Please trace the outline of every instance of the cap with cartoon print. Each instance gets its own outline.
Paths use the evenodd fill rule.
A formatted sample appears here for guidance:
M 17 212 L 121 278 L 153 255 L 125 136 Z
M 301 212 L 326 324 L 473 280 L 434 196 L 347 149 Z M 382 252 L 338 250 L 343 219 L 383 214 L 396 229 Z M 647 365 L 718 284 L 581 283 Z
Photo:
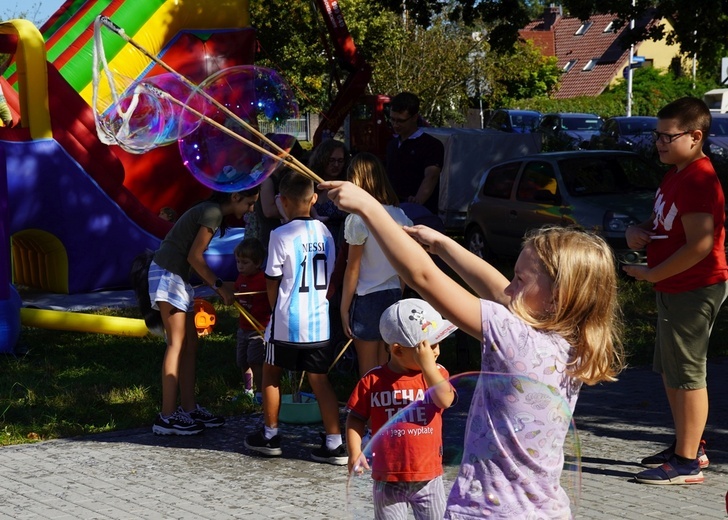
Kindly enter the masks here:
M 424 340 L 428 340 L 431 345 L 439 343 L 457 330 L 456 326 L 443 318 L 430 304 L 423 300 L 414 298 L 410 299 L 403 299 L 387 308 L 381 316 L 379 326 L 381 336 L 386 343 L 391 345 L 396 343 L 405 347 L 415 347 Z

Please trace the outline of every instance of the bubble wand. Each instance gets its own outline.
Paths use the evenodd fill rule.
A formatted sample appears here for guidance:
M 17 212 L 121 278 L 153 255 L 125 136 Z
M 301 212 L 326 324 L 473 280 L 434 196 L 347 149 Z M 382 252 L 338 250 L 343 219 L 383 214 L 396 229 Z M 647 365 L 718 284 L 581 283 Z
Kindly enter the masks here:
M 280 156 L 284 157 L 289 160 L 288 165 L 295 164 L 297 171 L 316 182 L 324 182 L 322 178 L 318 176 L 296 158 L 269 139 L 256 128 L 243 120 L 214 98 L 202 90 L 198 90 L 198 85 L 190 80 L 186 77 L 178 72 L 162 60 L 155 56 L 125 33 L 124 29 L 120 27 L 113 22 L 106 16 L 99 15 L 96 19 L 95 25 L 102 25 L 112 31 L 147 57 L 173 75 L 188 86 L 194 89 L 208 101 L 247 130 L 281 154 L 281 156 L 274 155 L 277 160 L 283 160 Z M 271 155 L 268 151 L 263 153 Z

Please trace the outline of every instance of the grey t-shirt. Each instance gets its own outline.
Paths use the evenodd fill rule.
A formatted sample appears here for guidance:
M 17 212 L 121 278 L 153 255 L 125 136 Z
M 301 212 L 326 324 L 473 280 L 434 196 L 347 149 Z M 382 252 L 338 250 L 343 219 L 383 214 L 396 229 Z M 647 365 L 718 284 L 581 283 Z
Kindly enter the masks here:
M 181 216 L 166 236 L 154 256 L 154 262 L 163 268 L 188 280 L 191 267 L 187 259 L 189 252 L 201 226 L 209 228 L 215 233 L 222 223 L 223 215 L 219 204 L 211 202 L 203 202 L 192 207 Z

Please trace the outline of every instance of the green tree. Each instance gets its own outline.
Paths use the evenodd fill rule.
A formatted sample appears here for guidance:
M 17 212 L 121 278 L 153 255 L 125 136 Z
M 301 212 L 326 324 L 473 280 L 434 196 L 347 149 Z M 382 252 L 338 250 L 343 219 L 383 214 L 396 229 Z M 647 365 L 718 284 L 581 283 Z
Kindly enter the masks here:
M 469 103 L 466 82 L 474 71 L 473 55 L 482 49 L 484 42 L 473 38 L 470 31 L 459 25 L 449 23 L 440 17 L 433 25 L 426 29 L 411 23 L 403 29 L 395 22 L 391 28 L 393 41 L 389 47 L 382 49 L 381 53 L 373 63 L 375 72 L 371 85 L 374 91 L 391 95 L 404 91 L 413 92 L 421 98 L 421 114 L 435 125 L 443 125 L 447 121 L 462 122 Z
M 553 57 L 546 57 L 542 55 L 541 51 L 530 42 L 517 42 L 508 53 L 493 53 L 488 61 L 490 93 L 484 103 L 491 108 L 497 108 L 503 106 L 517 105 L 518 100 L 537 97 L 546 97 L 555 91 L 558 86 L 561 71 L 557 66 L 557 59 Z

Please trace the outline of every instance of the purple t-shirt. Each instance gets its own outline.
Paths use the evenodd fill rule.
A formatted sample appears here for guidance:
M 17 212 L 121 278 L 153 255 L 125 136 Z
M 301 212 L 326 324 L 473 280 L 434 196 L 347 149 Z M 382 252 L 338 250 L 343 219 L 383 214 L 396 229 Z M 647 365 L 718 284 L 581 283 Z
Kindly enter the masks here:
M 481 304 L 483 338 L 481 373 L 475 389 L 468 417 L 463 456 L 459 473 L 449 495 L 446 518 L 454 519 L 487 518 L 491 520 L 519 518 L 538 519 L 571 519 L 570 501 L 560 482 L 564 458 L 563 450 L 581 383 L 568 375 L 566 371 L 573 349 L 560 335 L 535 330 L 500 304 L 484 300 Z

